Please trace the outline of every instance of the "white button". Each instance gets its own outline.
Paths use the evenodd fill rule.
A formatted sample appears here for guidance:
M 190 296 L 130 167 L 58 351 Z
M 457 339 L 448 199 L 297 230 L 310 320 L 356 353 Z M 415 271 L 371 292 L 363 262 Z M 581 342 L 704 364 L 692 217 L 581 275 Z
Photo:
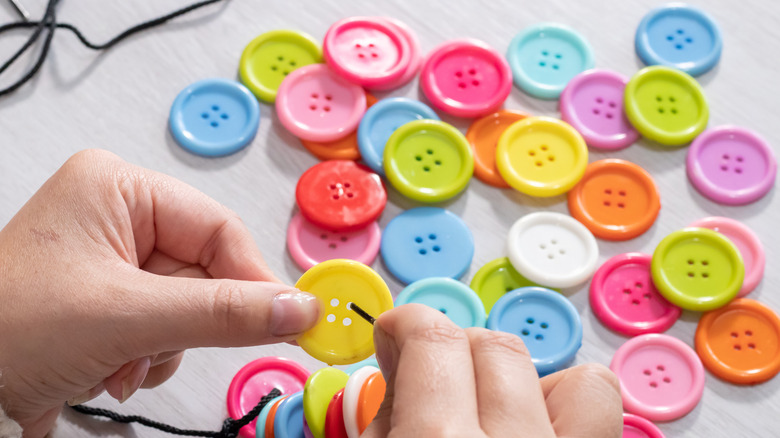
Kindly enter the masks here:
M 368 378 L 377 372 L 380 372 L 378 368 L 371 366 L 367 366 L 357 370 L 350 376 L 344 389 L 343 402 L 343 414 L 346 432 L 349 438 L 359 438 L 360 433 L 359 430 L 357 416 L 359 397 L 364 384 Z
M 531 281 L 550 287 L 563 288 L 575 286 L 584 282 L 591 276 L 596 267 L 599 252 L 595 238 L 587 228 L 573 218 L 559 213 L 545 212 L 537 212 L 522 217 L 510 228 L 508 239 L 508 251 L 510 262 L 517 271 Z

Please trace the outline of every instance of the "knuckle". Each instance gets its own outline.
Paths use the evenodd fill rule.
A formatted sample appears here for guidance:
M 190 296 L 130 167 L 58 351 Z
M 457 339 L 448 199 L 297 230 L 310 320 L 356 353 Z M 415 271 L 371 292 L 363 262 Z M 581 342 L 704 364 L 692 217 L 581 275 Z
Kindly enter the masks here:
M 498 353 L 503 354 L 510 353 L 530 358 L 530 354 L 525 344 L 520 337 L 510 333 L 497 331 L 490 331 L 486 329 L 477 331 L 476 339 L 471 348 L 488 353 Z
M 436 322 L 431 325 L 418 330 L 410 336 L 411 339 L 421 341 L 428 343 L 445 344 L 456 344 L 466 342 L 468 341 L 465 331 L 456 326 L 439 322 Z
M 248 331 L 242 325 L 249 319 L 245 317 L 249 311 L 248 300 L 245 291 L 238 285 L 228 281 L 219 283 L 214 293 L 212 311 L 213 317 L 220 329 L 229 335 L 239 335 Z
M 620 384 L 616 375 L 608 368 L 602 364 L 594 363 L 586 363 L 575 368 L 577 371 L 585 381 L 591 381 L 598 385 L 607 387 L 615 392 L 620 393 Z

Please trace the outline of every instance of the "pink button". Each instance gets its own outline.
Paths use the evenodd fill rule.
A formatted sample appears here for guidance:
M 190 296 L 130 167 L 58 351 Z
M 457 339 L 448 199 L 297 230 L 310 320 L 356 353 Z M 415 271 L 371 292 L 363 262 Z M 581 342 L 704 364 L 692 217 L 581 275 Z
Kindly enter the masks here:
M 511 71 L 507 62 L 496 50 L 481 41 L 470 39 L 448 41 L 434 49 L 423 65 L 420 79 L 422 91 L 432 104 L 443 111 L 459 117 L 480 117 L 493 112 L 501 106 L 511 90 Z
M 388 25 L 397 27 L 397 31 L 406 38 L 410 48 L 411 61 L 408 67 L 399 80 L 395 84 L 390 84 L 386 87 L 375 87 L 375 89 L 382 90 L 397 88 L 407 83 L 415 77 L 420 68 L 422 61 L 422 54 L 419 41 L 414 31 L 403 22 L 392 17 L 378 17 L 385 20 Z
M 753 202 L 764 196 L 773 186 L 777 172 L 777 164 L 773 151 L 766 141 L 757 134 L 747 129 L 734 126 L 722 126 L 704 131 L 692 143 L 687 154 L 687 173 L 691 182 L 700 193 L 716 202 L 729 205 L 740 205 Z
M 705 376 L 702 363 L 692 348 L 676 338 L 662 334 L 644 334 L 631 339 L 625 343 L 618 349 L 613 357 L 610 367 L 620 380 L 623 405 L 625 410 L 642 416 L 653 421 L 670 421 L 686 415 L 697 405 L 703 393 Z
M 652 281 L 650 271 L 651 255 L 637 253 L 627 253 L 615 256 L 606 261 L 596 272 L 592 280 L 590 290 L 590 301 L 594 314 L 609 328 L 623 334 L 631 336 L 648 333 L 660 333 L 671 327 L 681 314 L 681 309 L 667 301 L 657 290 Z
M 723 217 L 708 217 L 694 222 L 688 226 L 710 229 L 720 233 L 727 237 L 730 241 L 736 245 L 742 257 L 745 269 L 745 274 L 742 287 L 738 293 L 737 297 L 743 297 L 754 290 L 763 277 L 765 265 L 765 254 L 763 246 L 759 238 L 752 230 L 742 223 L 732 219 Z
M 574 127 L 583 137 L 588 145 L 596 148 L 612 150 L 625 148 L 638 140 L 639 134 L 628 121 L 623 109 L 624 90 L 628 79 L 616 72 L 592 69 L 581 73 L 574 77 L 568 84 L 561 95 L 559 105 L 562 119 Z
M 291 219 L 287 232 L 287 245 L 292 257 L 301 269 L 305 271 L 317 264 L 324 261 L 334 259 L 350 259 L 369 265 L 374 261 L 379 250 L 381 239 L 380 227 L 377 222 L 373 222 L 365 228 L 357 231 L 347 232 L 334 232 L 328 231 L 310 222 L 299 212 Z
M 410 66 L 412 58 L 411 48 L 406 37 L 399 27 L 382 18 L 372 17 L 352 17 L 338 21 L 328 29 L 323 42 L 323 54 L 328 65 L 337 73 L 351 82 L 367 88 L 381 88 L 396 84 Z
M 666 438 L 658 427 L 648 420 L 633 414 L 623 413 L 623 438 Z
M 366 109 L 366 99 L 364 90 L 359 86 L 351 83 L 340 77 L 323 64 L 312 64 L 295 69 L 283 80 L 278 90 L 275 104 L 278 117 L 283 126 L 296 136 L 304 140 L 319 142 L 330 142 L 343 138 L 356 129 Z

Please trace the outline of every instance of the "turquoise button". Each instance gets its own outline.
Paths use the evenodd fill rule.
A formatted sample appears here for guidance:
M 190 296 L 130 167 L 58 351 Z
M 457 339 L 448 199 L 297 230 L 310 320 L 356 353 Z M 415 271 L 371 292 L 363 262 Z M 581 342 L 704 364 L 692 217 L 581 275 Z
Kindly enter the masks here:
M 260 413 L 257 418 L 256 426 L 256 438 L 265 438 L 265 427 L 270 411 L 274 404 L 286 395 L 280 395 L 269 402 L 261 409 Z
M 555 23 L 540 23 L 522 31 L 512 39 L 507 52 L 507 59 L 511 68 L 515 85 L 530 95 L 543 99 L 557 99 L 570 80 L 581 72 L 595 67 L 593 50 L 584 37 L 569 27 Z
M 380 368 L 376 358 L 373 356 L 356 363 L 349 366 L 345 371 L 348 375 L 352 375 L 356 371 L 360 369 L 368 366 L 372 366 L 378 369 Z
M 484 305 L 475 292 L 463 283 L 447 277 L 433 277 L 416 281 L 405 288 L 397 297 L 395 301 L 395 306 L 411 303 L 423 304 L 438 310 L 445 314 L 457 325 L 462 328 L 475 327 L 484 327 L 486 320 Z
M 290 395 L 279 403 L 274 419 L 274 434 L 275 438 L 305 438 L 304 431 L 303 390 Z

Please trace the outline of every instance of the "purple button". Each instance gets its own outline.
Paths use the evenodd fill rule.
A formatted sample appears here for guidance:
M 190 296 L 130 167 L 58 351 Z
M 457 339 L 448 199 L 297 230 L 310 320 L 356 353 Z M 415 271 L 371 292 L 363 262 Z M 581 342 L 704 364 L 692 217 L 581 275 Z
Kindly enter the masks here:
M 639 134 L 628 121 L 623 109 L 624 90 L 628 79 L 620 74 L 611 71 L 592 69 L 581 73 L 574 77 L 568 84 L 561 95 L 559 104 L 562 119 L 574 127 L 583 137 L 590 146 L 602 149 L 614 150 L 624 148 L 638 140 Z
M 734 126 L 720 126 L 706 131 L 697 137 L 691 145 L 687 157 L 687 174 L 692 184 L 700 193 L 718 203 L 730 205 L 740 205 L 753 202 L 764 196 L 773 186 L 777 172 L 777 164 L 774 154 L 766 141 L 757 134 L 747 129 Z

